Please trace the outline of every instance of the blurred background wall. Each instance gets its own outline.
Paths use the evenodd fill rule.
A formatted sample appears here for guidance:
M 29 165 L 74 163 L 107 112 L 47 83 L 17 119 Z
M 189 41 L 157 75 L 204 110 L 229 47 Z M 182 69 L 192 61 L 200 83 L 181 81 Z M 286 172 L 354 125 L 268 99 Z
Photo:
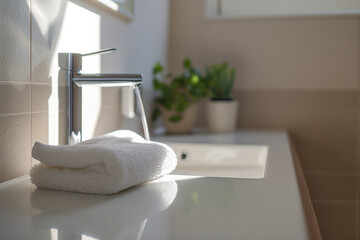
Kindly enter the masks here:
M 360 22 L 358 17 L 291 17 L 243 19 L 238 18 L 220 19 L 204 19 L 205 1 L 179 0 L 171 0 L 170 17 L 169 67 L 172 72 L 180 72 L 182 59 L 190 57 L 194 65 L 202 69 L 210 65 L 227 61 L 236 71 L 235 90 L 233 95 L 239 102 L 238 129 L 287 129 L 293 135 L 305 173 L 307 182 L 324 239 L 359 239 L 359 211 L 358 207 L 360 186 L 357 180 L 359 176 L 358 140 L 359 112 L 358 98 L 359 94 L 359 70 Z M 206 126 L 206 119 L 199 117 L 198 126 Z

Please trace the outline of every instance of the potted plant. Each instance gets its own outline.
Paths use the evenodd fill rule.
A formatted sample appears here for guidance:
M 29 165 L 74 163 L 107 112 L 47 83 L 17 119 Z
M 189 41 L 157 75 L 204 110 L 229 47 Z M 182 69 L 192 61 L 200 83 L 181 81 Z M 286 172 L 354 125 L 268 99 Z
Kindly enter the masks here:
M 188 58 L 183 61 L 184 72 L 178 76 L 173 77 L 172 74 L 166 73 L 164 72 L 164 68 L 158 61 L 153 68 L 153 88 L 159 94 L 155 99 L 155 107 L 152 114 L 152 120 L 154 121 L 161 115 L 166 129 L 168 133 L 186 133 L 191 131 L 195 123 L 197 115 L 197 100 L 207 96 L 208 91 L 208 87 L 205 79 L 201 77 L 201 73 L 198 69 L 193 67 L 191 62 Z
M 225 61 L 223 64 L 218 64 L 214 65 L 209 68 L 206 68 L 206 79 L 209 85 L 211 96 L 211 100 L 207 104 L 207 108 L 208 120 L 209 128 L 211 132 L 229 132 L 234 131 L 236 127 L 238 107 L 238 102 L 231 97 L 231 94 L 233 89 L 235 74 L 235 69 L 228 69 L 228 65 Z

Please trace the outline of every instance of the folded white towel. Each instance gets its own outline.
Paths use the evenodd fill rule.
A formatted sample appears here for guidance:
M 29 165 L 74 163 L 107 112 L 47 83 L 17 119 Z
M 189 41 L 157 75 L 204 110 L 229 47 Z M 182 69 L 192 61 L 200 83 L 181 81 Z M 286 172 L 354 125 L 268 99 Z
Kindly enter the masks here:
M 155 142 L 147 141 L 135 133 L 127 130 L 120 130 L 74 145 L 54 146 L 43 144 L 36 142 L 33 147 L 32 152 L 32 157 L 42 162 L 34 166 L 30 172 L 31 182 L 39 187 L 67 191 L 100 194 L 112 194 L 149 180 L 151 180 L 170 173 L 174 170 L 177 164 L 177 160 L 176 155 L 172 149 L 164 144 Z

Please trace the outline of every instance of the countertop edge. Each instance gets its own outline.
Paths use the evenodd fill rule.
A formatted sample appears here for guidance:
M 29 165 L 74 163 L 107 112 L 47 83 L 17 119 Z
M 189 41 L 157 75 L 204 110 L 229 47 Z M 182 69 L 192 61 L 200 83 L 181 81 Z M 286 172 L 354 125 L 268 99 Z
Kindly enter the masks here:
M 16 184 L 22 181 L 23 180 L 25 180 L 30 178 L 30 175 L 28 174 L 24 175 L 22 175 L 22 176 L 11 179 L 0 183 L 0 190 L 9 186 L 13 184 Z
M 308 232 L 309 236 L 311 240 L 322 240 L 322 236 L 320 230 L 317 219 L 311 199 L 311 197 L 307 185 L 302 166 L 297 152 L 296 145 L 292 136 L 289 132 L 287 134 L 290 146 L 291 153 L 294 164 L 299 189 L 304 213 L 306 220 Z

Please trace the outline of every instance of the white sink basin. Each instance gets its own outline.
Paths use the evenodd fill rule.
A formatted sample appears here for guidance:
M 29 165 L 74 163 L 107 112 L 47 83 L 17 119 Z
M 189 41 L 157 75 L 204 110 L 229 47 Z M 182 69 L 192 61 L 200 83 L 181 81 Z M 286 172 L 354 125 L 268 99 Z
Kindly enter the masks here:
M 219 144 L 179 143 L 165 143 L 173 148 L 177 155 L 178 159 L 178 165 L 172 174 L 217 177 L 240 178 L 255 179 L 264 178 L 268 150 L 268 146 L 258 145 L 241 145 Z

